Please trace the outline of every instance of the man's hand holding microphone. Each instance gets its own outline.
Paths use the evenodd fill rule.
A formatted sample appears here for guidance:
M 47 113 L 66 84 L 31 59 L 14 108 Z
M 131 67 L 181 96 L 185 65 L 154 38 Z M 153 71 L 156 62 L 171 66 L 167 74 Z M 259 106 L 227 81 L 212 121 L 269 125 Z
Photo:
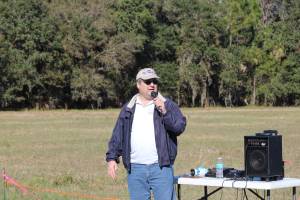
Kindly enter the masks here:
M 165 105 L 163 100 L 158 97 L 158 92 L 152 91 L 151 94 L 150 94 L 153 99 L 153 101 L 156 107 L 162 114 L 166 114 L 167 111 L 166 110 Z

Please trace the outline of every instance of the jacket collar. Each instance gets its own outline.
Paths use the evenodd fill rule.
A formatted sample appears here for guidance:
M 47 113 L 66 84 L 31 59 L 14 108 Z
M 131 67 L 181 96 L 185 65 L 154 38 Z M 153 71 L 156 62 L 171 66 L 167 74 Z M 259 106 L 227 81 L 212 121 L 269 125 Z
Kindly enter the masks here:
M 137 100 L 137 97 L 140 95 L 138 94 L 137 94 L 133 96 L 127 105 L 127 108 L 132 109 L 134 106 Z M 166 100 L 165 96 L 164 98 L 159 92 L 158 94 L 158 98 L 162 99 L 163 102 L 167 101 Z

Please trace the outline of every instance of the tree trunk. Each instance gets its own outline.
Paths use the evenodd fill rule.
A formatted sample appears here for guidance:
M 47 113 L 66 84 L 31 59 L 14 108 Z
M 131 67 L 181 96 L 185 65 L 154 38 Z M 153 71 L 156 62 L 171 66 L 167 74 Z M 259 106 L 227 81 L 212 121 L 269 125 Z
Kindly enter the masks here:
M 201 107 L 205 107 L 206 106 L 207 96 L 207 86 L 206 82 L 204 83 L 203 84 L 201 95 Z
M 264 98 L 264 106 L 267 106 L 267 98 L 265 93 Z
M 280 0 L 261 0 L 260 3 L 261 8 L 262 12 L 262 19 L 261 19 L 263 24 L 266 25 L 272 22 L 272 21 L 276 21 L 279 17 L 280 19 L 280 11 L 282 11 L 282 3 L 284 3 Z
M 180 87 L 178 87 L 177 90 L 177 105 L 179 105 L 180 107 L 180 102 L 181 104 L 180 99 Z
M 195 101 L 197 94 L 198 93 L 194 90 L 192 90 L 192 107 L 195 107 Z
M 197 85 L 198 83 L 194 81 L 189 85 L 191 85 L 192 91 L 192 107 L 195 107 L 195 100 L 197 96 L 197 89 L 198 89 Z
M 226 96 L 225 97 L 224 101 L 225 107 L 232 107 L 232 97 L 231 92 Z
M 256 77 L 254 74 L 253 79 L 253 85 L 252 92 L 251 103 L 249 104 L 254 105 L 256 104 Z

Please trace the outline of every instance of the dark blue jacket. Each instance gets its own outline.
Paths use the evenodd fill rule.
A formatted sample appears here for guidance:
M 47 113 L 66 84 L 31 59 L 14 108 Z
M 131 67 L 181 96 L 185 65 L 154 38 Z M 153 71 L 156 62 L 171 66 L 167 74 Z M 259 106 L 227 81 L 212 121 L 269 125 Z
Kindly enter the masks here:
M 174 163 L 177 153 L 177 137 L 185 130 L 186 124 L 186 119 L 181 112 L 178 106 L 174 102 L 169 99 L 165 99 L 165 106 L 167 113 L 163 115 L 155 108 L 154 115 L 154 122 L 155 138 L 159 164 L 161 167 L 171 165 Z M 135 110 L 135 106 L 136 96 L 131 99 L 132 100 L 123 107 L 119 115 L 118 119 L 114 128 L 113 133 L 108 145 L 108 151 L 106 154 L 106 161 L 114 160 L 119 163 L 119 157 L 122 156 L 122 160 L 125 167 L 130 172 L 130 163 L 131 141 L 131 129 Z

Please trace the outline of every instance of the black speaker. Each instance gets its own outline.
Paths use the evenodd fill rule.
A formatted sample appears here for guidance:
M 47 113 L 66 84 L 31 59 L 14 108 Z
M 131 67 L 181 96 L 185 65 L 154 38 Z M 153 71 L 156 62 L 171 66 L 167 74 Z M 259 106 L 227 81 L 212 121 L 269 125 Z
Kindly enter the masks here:
M 266 180 L 281 180 L 284 176 L 284 166 L 282 156 L 282 136 L 277 134 L 277 131 L 266 130 L 262 133 L 258 133 L 254 136 L 244 136 L 244 145 L 245 167 L 245 173 L 246 177 L 251 178 L 257 177 Z

